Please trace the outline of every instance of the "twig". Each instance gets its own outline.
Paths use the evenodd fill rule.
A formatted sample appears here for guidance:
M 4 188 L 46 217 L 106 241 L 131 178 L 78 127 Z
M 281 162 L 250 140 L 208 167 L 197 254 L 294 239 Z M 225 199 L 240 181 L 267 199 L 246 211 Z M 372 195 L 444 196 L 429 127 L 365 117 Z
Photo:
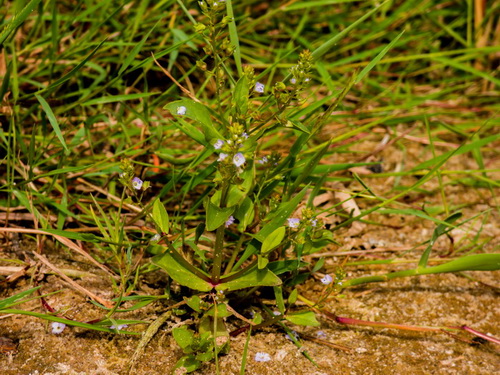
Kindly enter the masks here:
M 133 374 L 134 367 L 137 361 L 142 355 L 146 347 L 162 325 L 171 317 L 173 311 L 168 310 L 152 323 L 149 326 L 138 345 L 128 365 L 127 370 L 127 374 Z
M 153 53 L 152 52 L 152 57 L 158 67 L 162 70 L 164 74 L 168 76 L 181 90 L 183 92 L 187 95 L 194 101 L 201 103 L 201 101 L 195 97 L 195 95 L 181 85 L 170 73 L 170 72 L 161 66 L 160 64 L 156 59 Z
M 106 267 L 97 261 L 93 258 L 84 250 L 69 239 L 62 236 L 56 235 L 52 233 L 41 230 L 34 229 L 14 228 L 0 228 L 0 232 L 22 233 L 39 234 L 48 235 L 52 236 L 57 240 L 86 258 L 92 263 L 104 271 L 108 276 L 115 278 L 117 277 Z
M 88 296 L 95 301 L 103 305 L 108 308 L 113 308 L 113 303 L 98 296 L 78 284 L 71 279 L 67 276 L 58 268 L 48 261 L 49 260 L 42 255 L 35 252 L 33 254 L 44 264 L 57 274 L 60 277 L 67 282 L 74 288 L 79 291 Z
M 101 276 L 94 274 L 82 271 L 71 269 L 61 268 L 60 271 L 67 276 L 75 278 L 93 277 L 97 278 Z M 20 272 L 27 267 L 5 266 L 0 266 L 0 275 L 9 276 L 15 273 Z M 27 269 L 26 274 L 31 274 L 31 270 Z M 48 272 L 52 274 L 54 272 Z

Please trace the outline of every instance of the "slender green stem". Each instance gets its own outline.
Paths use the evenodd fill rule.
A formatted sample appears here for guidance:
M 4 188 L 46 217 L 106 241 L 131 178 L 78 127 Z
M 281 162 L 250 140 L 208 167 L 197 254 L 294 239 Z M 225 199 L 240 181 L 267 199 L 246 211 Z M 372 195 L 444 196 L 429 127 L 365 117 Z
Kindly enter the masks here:
M 212 272 L 212 280 L 215 284 L 219 282 L 221 274 L 224 240 L 225 226 L 221 225 L 216 232 L 216 238 L 214 248 L 214 262 Z M 221 197 L 220 202 L 220 208 L 225 208 L 229 189 L 229 183 L 225 183 L 222 187 Z
M 225 275 L 229 274 L 231 271 L 236 260 L 236 258 L 240 251 L 243 243 L 246 237 L 242 234 L 239 238 L 238 242 L 235 247 L 232 254 L 230 259 L 225 269 L 224 274 Z
M 211 282 L 210 278 L 202 272 L 197 268 L 188 262 L 173 246 L 171 242 L 167 239 L 165 239 L 165 242 L 170 252 L 170 255 L 185 268 L 202 279 L 208 282 Z

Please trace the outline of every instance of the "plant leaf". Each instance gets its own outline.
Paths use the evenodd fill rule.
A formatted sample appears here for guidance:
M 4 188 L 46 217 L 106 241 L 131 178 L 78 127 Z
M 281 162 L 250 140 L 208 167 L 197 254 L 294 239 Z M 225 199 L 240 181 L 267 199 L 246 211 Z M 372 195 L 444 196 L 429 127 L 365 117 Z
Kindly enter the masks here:
M 215 127 L 211 119 L 210 111 L 203 104 L 187 99 L 184 99 L 166 104 L 164 108 L 165 109 L 169 110 L 175 118 L 182 118 L 182 116 L 189 118 L 197 122 L 201 126 L 205 139 L 208 143 L 212 143 L 212 140 L 223 139 L 223 137 Z M 179 115 L 178 111 L 180 107 L 186 107 L 185 115 Z
M 247 111 L 248 107 L 249 89 L 248 80 L 246 76 L 242 76 L 238 81 L 235 87 L 234 92 L 234 101 L 237 113 L 244 115 Z
M 35 94 L 35 96 L 40 103 L 43 109 L 46 114 L 49 121 L 53 128 L 56 135 L 66 152 L 66 154 L 70 154 L 70 151 L 67 146 L 63 135 L 59 126 L 59 124 L 51 108 L 44 98 L 41 96 L 37 94 Z
M 169 217 L 167 212 L 163 204 L 161 203 L 160 199 L 158 199 L 154 202 L 153 207 L 152 215 L 153 219 L 160 229 L 162 233 L 167 234 L 169 233 Z
M 189 329 L 185 325 L 183 326 L 177 327 L 172 330 L 172 333 L 174 338 L 177 343 L 183 350 L 186 349 L 193 344 L 194 338 L 194 333 L 193 331 Z
M 292 323 L 297 325 L 312 326 L 318 326 L 321 324 L 317 321 L 315 313 L 313 312 L 308 310 L 304 310 L 304 311 L 295 312 L 287 314 L 285 317 L 285 319 Z
M 221 208 L 214 204 L 208 199 L 204 202 L 206 202 L 206 228 L 208 231 L 212 231 L 216 229 L 225 223 L 234 211 L 236 207 L 234 206 Z
M 262 254 L 266 254 L 274 249 L 280 245 L 284 238 L 285 237 L 286 229 L 284 226 L 282 226 L 273 231 L 270 235 L 266 237 L 264 241 L 262 243 L 261 252 Z
M 216 286 L 216 290 L 221 291 L 230 291 L 258 286 L 276 286 L 282 283 L 280 278 L 279 278 L 272 272 L 267 269 L 263 269 L 259 270 L 256 266 L 250 269 L 236 279 L 224 283 L 224 278 L 221 279 L 221 283 Z
M 178 262 L 173 255 L 167 252 L 166 253 L 153 257 L 153 263 L 159 267 L 165 270 L 172 279 L 182 285 L 198 291 L 206 292 L 210 291 L 214 287 L 210 283 L 202 279 L 183 266 L 180 262 Z

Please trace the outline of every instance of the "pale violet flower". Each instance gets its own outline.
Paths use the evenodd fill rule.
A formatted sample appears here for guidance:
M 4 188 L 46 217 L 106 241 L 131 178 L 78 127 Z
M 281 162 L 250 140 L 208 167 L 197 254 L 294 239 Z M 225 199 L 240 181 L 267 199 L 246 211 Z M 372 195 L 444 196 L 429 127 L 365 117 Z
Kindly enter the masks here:
M 244 131 L 241 135 L 242 138 L 247 139 L 249 138 L 249 135 L 245 132 Z
M 218 159 L 218 161 L 222 161 L 229 155 L 225 153 L 224 153 L 220 153 Z
M 235 219 L 233 216 L 230 216 L 225 223 L 225 227 L 229 227 L 230 225 L 234 223 Z
M 320 280 L 322 284 L 327 285 L 331 284 L 333 280 L 332 276 L 331 276 L 327 274 Z
M 66 326 L 66 324 L 58 322 L 52 322 L 51 325 L 51 330 L 53 334 L 59 334 L 63 332 Z
M 324 331 L 320 330 L 316 332 L 316 337 L 319 339 L 327 339 L 327 335 Z
M 224 144 L 224 141 L 219 139 L 218 139 L 214 145 L 212 146 L 216 149 L 221 149 Z
M 296 218 L 288 218 L 287 221 L 288 222 L 287 224 L 290 228 L 297 229 L 300 223 L 300 219 Z
M 139 178 L 138 177 L 134 177 L 132 180 L 132 187 L 137 190 L 141 190 L 143 183 L 143 181 Z
M 109 328 L 111 329 L 122 330 L 128 327 L 128 325 L 126 324 L 120 324 L 116 326 L 115 325 L 111 325 Z
M 312 219 L 311 221 L 311 225 L 312 227 L 316 227 L 317 225 L 317 219 Z
M 161 239 L 161 235 L 159 234 L 155 234 L 150 240 L 150 242 L 157 242 Z
M 256 362 L 267 362 L 271 360 L 271 358 L 269 354 L 264 352 L 258 352 L 255 354 L 255 358 L 254 358 Z
M 281 315 L 281 312 L 276 310 L 277 311 L 273 311 L 273 315 L 277 316 Z
M 255 89 L 254 90 L 259 93 L 264 93 L 265 89 L 265 85 L 259 82 L 256 82 L 255 87 Z
M 177 108 L 177 112 L 176 110 L 177 115 L 185 115 L 187 111 L 187 108 L 184 106 L 180 106 L 178 107 Z
M 244 164 L 246 160 L 243 154 L 242 153 L 238 153 L 234 155 L 233 159 L 233 163 L 236 167 L 240 167 Z
M 297 83 L 296 82 L 296 79 L 294 78 L 293 78 L 289 81 L 293 84 Z
M 268 158 L 265 156 L 263 157 L 256 162 L 259 164 L 264 164 L 268 162 Z
M 299 339 L 299 335 L 296 331 L 292 330 L 291 333 L 292 334 L 294 339 L 297 340 Z M 294 341 L 289 334 L 286 334 L 285 338 L 291 341 Z

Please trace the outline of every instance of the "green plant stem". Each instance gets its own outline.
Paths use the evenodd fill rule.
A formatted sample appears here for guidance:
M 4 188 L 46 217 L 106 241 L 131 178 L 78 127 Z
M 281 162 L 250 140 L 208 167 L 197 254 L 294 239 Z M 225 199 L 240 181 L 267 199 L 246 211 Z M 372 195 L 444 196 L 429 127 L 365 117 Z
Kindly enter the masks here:
M 216 232 L 216 236 L 214 254 L 214 263 L 212 271 L 212 280 L 215 284 L 219 282 L 221 274 L 222 262 L 222 253 L 225 227 L 223 225 L 218 228 Z
M 214 261 L 212 271 L 212 281 L 215 285 L 219 282 L 221 274 L 224 242 L 224 238 L 225 226 L 221 225 L 216 232 L 216 238 L 214 246 Z M 220 203 L 220 208 L 225 208 L 229 189 L 229 183 L 226 182 L 222 187 Z
M 166 243 L 172 257 L 178 262 L 185 268 L 200 278 L 208 282 L 211 282 L 210 278 L 202 272 L 197 268 L 191 264 L 181 255 L 179 253 L 173 246 L 169 240 L 165 238 L 165 243 Z
M 231 271 L 236 260 L 236 258 L 240 251 L 243 243 L 246 237 L 242 234 L 239 238 L 238 242 L 234 249 L 230 259 L 225 269 L 224 274 L 225 275 L 229 274 Z

